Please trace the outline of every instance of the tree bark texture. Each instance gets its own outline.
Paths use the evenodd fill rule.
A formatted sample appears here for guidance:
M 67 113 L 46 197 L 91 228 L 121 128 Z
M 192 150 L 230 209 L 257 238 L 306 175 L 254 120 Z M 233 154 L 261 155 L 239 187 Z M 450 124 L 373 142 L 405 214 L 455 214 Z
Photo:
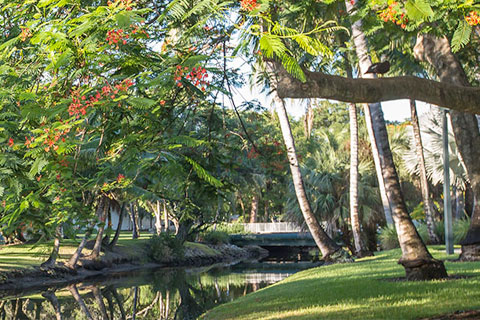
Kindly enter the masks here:
M 433 202 L 430 196 L 424 157 L 423 150 L 423 145 L 421 137 L 420 130 L 419 122 L 417 113 L 416 104 L 414 100 L 410 100 L 411 117 L 411 121 L 413 129 L 414 136 L 415 146 L 418 162 L 420 173 L 420 182 L 422 197 L 424 205 L 425 217 L 428 232 L 431 243 L 441 243 L 435 233 L 435 228 L 433 216 L 434 216 L 434 207 Z
M 72 269 L 74 269 L 76 266 L 83 250 L 86 244 L 88 239 L 90 236 L 92 232 L 91 230 L 87 230 L 84 236 L 81 241 L 76 250 L 69 260 L 66 264 L 66 266 Z
M 361 236 L 361 225 L 359 216 L 358 199 L 358 129 L 357 112 L 355 104 L 350 104 L 349 107 L 350 133 L 350 184 L 349 188 L 350 204 L 350 216 L 352 232 L 354 241 L 355 253 L 357 257 L 362 257 L 368 254 Z
M 392 210 L 392 216 L 396 228 L 400 246 L 402 251 L 402 257 L 398 262 L 404 266 L 408 280 L 423 280 L 445 278 L 447 275 L 443 262 L 437 260 L 432 257 L 419 235 L 408 213 L 400 186 L 398 176 L 389 144 L 388 136 L 382 110 L 379 103 L 374 103 L 369 105 L 370 117 L 375 138 L 379 150 L 380 162 L 388 198 L 390 202 Z M 358 19 L 352 25 L 352 35 L 353 41 L 359 62 L 360 69 L 362 77 L 369 76 L 366 72 L 371 63 L 368 53 L 368 47 L 366 39 L 362 29 L 362 20 Z M 350 1 L 346 1 L 347 11 L 352 15 L 354 8 Z M 354 0 L 354 5 L 358 2 Z
M 474 114 L 464 113 L 459 111 L 467 111 L 457 109 L 458 111 L 453 110 L 450 113 L 455 140 L 460 154 L 465 166 L 475 199 L 473 213 L 471 219 L 471 224 L 465 239 L 462 242 L 462 252 L 460 256 L 460 260 L 467 261 L 480 260 L 480 152 L 480 135 L 478 127 L 478 122 Z M 440 38 L 430 35 L 421 35 L 417 37 L 417 41 L 414 51 L 417 60 L 427 62 L 433 66 L 440 81 L 447 84 L 459 85 L 467 87 L 470 85 L 467 77 L 460 63 L 452 53 L 448 39 L 445 37 Z M 476 110 L 478 114 L 480 110 Z

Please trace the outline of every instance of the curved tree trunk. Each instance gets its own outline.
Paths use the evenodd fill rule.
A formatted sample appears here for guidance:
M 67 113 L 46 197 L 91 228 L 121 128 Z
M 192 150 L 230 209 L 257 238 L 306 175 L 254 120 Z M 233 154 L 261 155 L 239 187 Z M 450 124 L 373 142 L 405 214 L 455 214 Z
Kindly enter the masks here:
M 41 264 L 40 267 L 45 268 L 51 268 L 55 266 L 57 259 L 59 255 L 60 244 L 62 236 L 61 228 L 62 228 L 61 224 L 58 224 L 55 230 L 55 233 L 54 246 L 48 260 Z
M 295 191 L 296 195 L 302 214 L 315 242 L 319 248 L 323 257 L 326 261 L 330 260 L 334 262 L 338 261 L 347 262 L 353 261 L 348 254 L 331 239 L 325 232 L 313 213 L 304 187 L 303 178 L 300 170 L 293 137 L 284 101 L 278 95 L 274 90 L 274 99 L 284 141 L 287 151 L 287 155 Z M 271 77 L 271 85 L 275 88 L 276 81 L 274 77 L 275 71 L 275 67 L 274 62 L 266 61 L 267 70 Z
M 112 240 L 108 245 L 110 249 L 113 249 L 116 245 L 118 241 L 123 223 L 124 213 L 126 203 L 124 201 L 121 206 L 118 214 L 119 216 L 119 218 L 116 230 L 114 236 Z
M 357 112 L 355 104 L 349 104 L 350 132 L 350 184 L 349 189 L 350 203 L 350 215 L 352 231 L 354 241 L 355 253 L 357 257 L 369 256 L 373 254 L 365 247 L 361 234 L 361 226 L 358 207 L 358 131 Z
M 424 205 L 425 214 L 425 218 L 428 232 L 431 243 L 440 243 L 439 238 L 435 235 L 434 216 L 434 209 L 433 202 L 430 196 L 426 171 L 425 162 L 423 151 L 423 145 L 420 132 L 420 129 L 415 100 L 410 100 L 411 117 L 411 121 L 413 129 L 416 151 L 420 173 L 420 181 L 422 197 Z
M 110 208 L 110 204 L 108 198 L 104 196 L 103 195 L 99 202 L 97 210 L 100 214 L 99 215 L 101 225 L 100 226 L 98 230 L 97 235 L 94 246 L 92 252 L 90 256 L 93 259 L 99 258 L 102 245 L 103 238 L 103 234 L 105 229 L 105 225 L 107 214 Z
M 462 242 L 462 252 L 459 260 L 468 261 L 480 260 L 480 153 L 480 135 L 476 115 L 452 110 L 451 109 L 450 114 L 456 144 L 466 169 L 467 175 L 470 181 L 475 201 L 469 230 L 466 237 Z M 468 79 L 460 63 L 452 53 L 448 39 L 445 37 L 440 38 L 430 35 L 421 35 L 417 37 L 417 43 L 414 51 L 416 59 L 427 62 L 433 66 L 441 82 L 446 82 L 466 87 L 470 86 Z
M 53 291 L 47 291 L 43 293 L 42 292 L 42 296 L 46 298 L 51 304 L 55 312 L 55 314 L 56 320 L 62 320 L 62 317 L 60 305 L 58 299 Z
M 70 286 L 69 285 L 68 289 L 78 304 L 84 315 L 85 319 L 92 320 L 94 320 L 93 319 L 83 299 L 79 293 L 77 288 L 75 284 L 74 284 Z
M 443 262 L 437 260 L 432 257 L 419 235 L 407 211 L 389 144 L 388 136 L 380 103 L 375 103 L 367 105 L 370 112 L 370 118 L 366 121 L 371 121 L 374 135 L 379 148 L 380 162 L 382 174 L 384 180 L 388 198 L 392 208 L 392 217 L 396 228 L 400 246 L 402 251 L 402 257 L 398 262 L 404 266 L 408 280 L 423 280 L 445 278 L 447 275 Z M 352 25 L 352 37 L 356 51 L 359 60 L 360 70 L 364 78 L 371 74 L 364 74 L 372 63 L 368 54 L 368 47 L 366 39 L 362 29 L 362 20 L 357 20 Z M 347 11 L 352 15 L 354 10 L 351 1 L 346 1 Z M 354 0 L 354 5 L 358 2 Z
M 84 236 L 81 241 L 76 250 L 69 260 L 66 264 L 66 266 L 72 269 L 74 269 L 76 266 L 83 250 L 92 232 L 91 230 L 87 230 Z

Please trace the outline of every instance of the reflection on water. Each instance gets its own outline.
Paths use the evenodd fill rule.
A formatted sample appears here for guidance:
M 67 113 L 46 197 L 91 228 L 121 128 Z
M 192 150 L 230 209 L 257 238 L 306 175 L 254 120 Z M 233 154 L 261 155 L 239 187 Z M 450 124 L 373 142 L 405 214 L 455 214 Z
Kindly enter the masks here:
M 281 280 L 294 273 L 312 265 L 304 264 L 280 264 L 256 263 L 254 264 L 242 264 L 230 267 L 223 267 L 196 269 L 162 269 L 103 279 L 93 279 L 61 288 L 18 294 L 13 297 L 0 300 L 0 319 L 155 319 L 195 319 L 201 314 L 219 304 L 227 302 Z

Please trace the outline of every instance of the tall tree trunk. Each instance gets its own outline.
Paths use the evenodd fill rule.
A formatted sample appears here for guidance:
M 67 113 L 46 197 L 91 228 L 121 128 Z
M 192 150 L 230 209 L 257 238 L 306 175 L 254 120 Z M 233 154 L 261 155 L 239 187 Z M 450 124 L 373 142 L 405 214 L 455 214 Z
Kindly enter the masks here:
M 310 138 L 313 127 L 314 117 L 314 111 L 312 107 L 311 100 L 310 98 L 308 101 L 308 105 L 307 110 L 304 121 L 304 133 L 308 141 L 309 137 Z
M 464 197 L 464 193 L 460 188 L 456 188 L 455 197 L 455 220 L 457 220 L 462 219 L 465 215 L 464 210 L 465 212 L 465 204 Z
M 119 216 L 119 218 L 116 230 L 113 238 L 109 245 L 109 248 L 112 249 L 115 247 L 118 241 L 121 231 L 123 223 L 124 213 L 125 208 L 126 204 L 124 201 L 121 206 L 118 214 Z
M 359 216 L 358 201 L 358 131 L 357 112 L 355 104 L 349 104 L 350 134 L 350 184 L 349 188 L 350 204 L 350 215 L 352 231 L 354 241 L 355 253 L 357 257 L 361 257 L 373 254 L 367 250 L 361 236 L 361 225 Z
M 160 235 L 162 232 L 161 214 L 161 210 L 160 201 L 157 200 L 156 205 L 156 207 L 154 211 L 155 217 L 155 226 L 157 235 Z
M 136 204 L 134 203 L 130 203 L 130 215 L 132 223 L 132 239 L 136 239 L 139 237 L 138 224 L 138 215 L 136 212 Z
M 249 223 L 255 223 L 257 222 L 258 206 L 259 202 L 259 198 L 257 194 L 255 193 L 252 198 L 251 207 Z
M 104 233 L 107 214 L 110 208 L 109 198 L 103 196 L 102 197 L 99 201 L 97 212 L 98 210 L 100 214 L 99 216 L 100 220 L 100 226 L 98 230 L 94 246 L 92 252 L 90 256 L 93 259 L 97 259 L 100 255 L 103 239 L 103 233 Z
M 419 122 L 416 106 L 415 100 L 410 100 L 411 117 L 411 121 L 413 129 L 416 151 L 420 173 L 420 182 L 421 190 L 424 206 L 425 215 L 427 227 L 428 232 L 431 243 L 440 243 L 440 240 L 435 233 L 434 216 L 434 207 L 433 202 L 430 196 L 424 157 L 422 140 L 421 138 Z
M 382 175 L 384 180 L 388 198 L 390 202 L 392 210 L 392 217 L 396 228 L 402 255 L 399 263 L 404 266 L 407 280 L 423 280 L 445 278 L 447 275 L 443 262 L 435 259 L 431 255 L 419 235 L 407 211 L 389 144 L 388 136 L 380 103 L 374 103 L 365 108 L 366 112 L 366 121 L 371 121 L 375 140 L 379 148 L 380 162 Z M 364 74 L 372 63 L 368 54 L 368 47 L 366 39 L 362 29 L 362 20 L 358 19 L 352 25 L 352 36 L 359 62 L 361 74 L 365 78 L 371 74 Z M 352 15 L 354 11 L 351 1 L 346 1 L 347 11 Z M 355 0 L 354 5 L 359 1 Z
M 165 232 L 168 232 L 169 230 L 169 222 L 167 206 L 166 202 L 165 200 L 163 204 L 164 216 L 164 224 Z
M 306 223 L 310 231 L 315 242 L 319 248 L 325 261 L 339 261 L 348 262 L 353 261 L 350 256 L 329 237 L 325 232 L 313 213 L 304 187 L 303 178 L 300 169 L 293 137 L 284 101 L 278 95 L 274 90 L 274 99 L 276 106 L 276 111 L 278 116 L 282 134 L 287 151 L 287 155 L 297 200 Z M 270 75 L 271 86 L 276 89 L 275 68 L 274 62 L 266 61 L 267 70 Z
M 478 127 L 478 122 L 475 115 L 451 110 L 450 114 L 455 140 L 469 179 L 475 199 L 473 212 L 470 227 L 465 238 L 462 242 L 462 252 L 460 256 L 460 260 L 465 261 L 473 261 L 480 260 L 480 153 L 480 135 Z M 448 40 L 445 36 L 441 38 L 430 35 L 421 35 L 417 37 L 417 42 L 414 51 L 416 59 L 427 62 L 433 66 L 441 82 L 446 82 L 462 86 L 471 86 L 462 66 L 453 54 Z
M 47 261 L 46 261 L 40 265 L 43 268 L 51 268 L 55 266 L 57 259 L 59 255 L 60 244 L 62 236 L 62 232 L 61 231 L 62 225 L 58 224 L 55 230 L 55 234 L 54 245 L 51 253 Z

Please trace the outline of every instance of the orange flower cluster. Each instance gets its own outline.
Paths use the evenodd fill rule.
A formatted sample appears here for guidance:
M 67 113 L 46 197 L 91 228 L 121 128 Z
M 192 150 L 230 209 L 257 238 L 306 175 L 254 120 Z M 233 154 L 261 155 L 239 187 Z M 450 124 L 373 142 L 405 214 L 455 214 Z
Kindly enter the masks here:
M 187 67 L 183 67 L 179 65 L 177 65 L 174 78 L 178 87 L 182 87 L 181 81 L 184 76 L 188 81 L 189 79 L 194 86 L 201 86 L 201 90 L 205 92 L 205 86 L 209 84 L 209 82 L 205 80 L 208 78 L 207 70 L 202 67 L 193 67 L 190 72 L 187 71 L 191 70 Z
M 242 0 L 240 1 L 241 7 L 242 9 L 247 11 L 251 11 L 255 9 L 258 5 L 257 0 Z
M 31 32 L 29 28 L 22 28 L 21 35 L 20 33 L 20 38 L 22 42 L 25 42 L 27 38 L 31 37 Z
M 385 22 L 391 21 L 392 22 L 396 24 L 401 26 L 402 29 L 405 29 L 408 22 L 408 20 L 404 12 L 399 11 L 399 4 L 396 2 L 394 2 L 391 4 L 384 10 L 379 14 L 380 18 Z
M 52 148 L 55 152 L 58 148 L 58 141 L 61 140 L 61 142 L 65 142 L 65 136 L 70 132 L 70 128 L 64 129 L 66 130 L 61 130 L 57 129 L 51 130 L 49 128 L 45 128 L 44 131 L 47 135 L 47 137 L 43 142 L 43 144 L 47 146 L 44 148 L 45 152 L 49 152 Z
M 471 11 L 468 16 L 465 17 L 465 19 L 469 25 L 474 26 L 480 24 L 480 18 L 477 12 L 475 11 Z
M 131 79 L 126 79 L 119 83 L 114 85 L 113 88 L 109 83 L 102 87 L 101 91 L 96 91 L 96 93 L 91 95 L 88 97 L 84 95 L 80 97 L 80 94 L 78 90 L 72 92 L 72 102 L 69 106 L 68 111 L 70 116 L 75 115 L 77 119 L 82 115 L 86 115 L 87 110 L 89 107 L 93 107 L 94 103 L 96 103 L 103 99 L 115 99 L 116 95 L 120 92 L 126 92 L 133 83 Z
M 117 178 L 117 182 L 120 183 L 125 179 L 125 176 L 122 174 L 118 174 Z
M 13 138 L 9 138 L 7 143 L 9 147 L 13 147 L 14 143 L 14 142 Z
M 109 45 L 115 45 L 117 50 L 119 47 L 119 43 L 122 43 L 124 46 L 127 42 L 128 37 L 129 39 L 129 35 L 125 33 L 123 29 L 112 29 L 114 30 L 110 30 L 107 32 L 106 41 L 107 41 Z

